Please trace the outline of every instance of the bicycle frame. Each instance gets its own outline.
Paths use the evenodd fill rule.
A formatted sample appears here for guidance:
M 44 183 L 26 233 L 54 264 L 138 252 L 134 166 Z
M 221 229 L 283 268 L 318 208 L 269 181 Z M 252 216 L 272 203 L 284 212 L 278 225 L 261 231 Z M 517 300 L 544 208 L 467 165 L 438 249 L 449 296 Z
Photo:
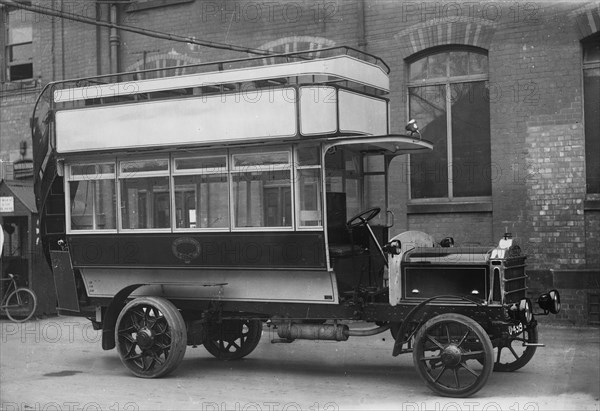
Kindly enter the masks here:
M 4 291 L 1 299 L 0 300 L 0 309 L 5 309 L 9 306 L 6 303 L 9 295 L 18 288 L 14 275 L 10 275 L 10 278 L 0 279 L 0 282 L 6 282 L 10 281 L 10 283 Z

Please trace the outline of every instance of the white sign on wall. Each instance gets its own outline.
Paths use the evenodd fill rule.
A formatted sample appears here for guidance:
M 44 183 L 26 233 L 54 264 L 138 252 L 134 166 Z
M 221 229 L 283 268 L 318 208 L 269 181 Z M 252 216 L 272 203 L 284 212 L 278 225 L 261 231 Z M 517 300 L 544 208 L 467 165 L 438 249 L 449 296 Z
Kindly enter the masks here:
M 0 212 L 14 212 L 14 197 L 10 196 L 1 196 L 0 199 Z

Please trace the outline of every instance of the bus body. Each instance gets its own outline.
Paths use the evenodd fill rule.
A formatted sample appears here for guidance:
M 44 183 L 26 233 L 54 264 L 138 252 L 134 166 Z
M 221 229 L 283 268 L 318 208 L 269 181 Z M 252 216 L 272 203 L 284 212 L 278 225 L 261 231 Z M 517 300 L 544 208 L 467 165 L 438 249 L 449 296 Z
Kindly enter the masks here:
M 40 233 L 54 274 L 60 312 L 87 316 L 103 333 L 103 349 L 117 348 L 123 364 L 139 377 L 159 377 L 176 369 L 188 345 L 202 345 L 218 359 L 237 359 L 248 355 L 258 344 L 264 322 L 279 334 L 276 343 L 304 339 L 346 340 L 351 336 L 373 335 L 390 329 L 395 340 L 393 355 L 412 351 L 417 371 L 429 387 L 441 395 L 468 396 L 481 389 L 492 370 L 513 371 L 527 363 L 538 345 L 537 326 L 526 291 L 525 257 L 509 234 L 495 247 L 454 247 L 450 238 L 440 244 L 425 233 L 410 231 L 388 238 L 394 215 L 389 210 L 389 167 L 395 156 L 430 151 L 433 144 L 422 139 L 414 122 L 403 136 L 389 133 L 389 67 L 378 58 L 346 47 L 245 59 L 50 83 L 40 95 L 32 119 L 35 158 L 36 198 L 41 215 Z M 539 298 L 542 314 L 559 311 L 559 293 L 555 289 Z M 375 324 L 369 329 L 352 329 L 345 320 L 360 320 Z M 512 343 L 520 345 L 520 353 L 506 360 L 501 351 L 514 352 Z

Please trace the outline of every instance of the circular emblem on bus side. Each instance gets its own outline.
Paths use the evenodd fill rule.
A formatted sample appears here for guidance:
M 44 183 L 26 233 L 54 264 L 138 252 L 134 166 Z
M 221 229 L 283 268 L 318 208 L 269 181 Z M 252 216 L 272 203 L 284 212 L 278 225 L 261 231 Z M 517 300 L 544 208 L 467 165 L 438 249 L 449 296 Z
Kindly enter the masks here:
M 188 264 L 200 255 L 200 249 L 201 251 L 200 243 L 196 240 L 190 237 L 181 237 L 174 240 L 172 244 L 172 249 L 174 256 Z

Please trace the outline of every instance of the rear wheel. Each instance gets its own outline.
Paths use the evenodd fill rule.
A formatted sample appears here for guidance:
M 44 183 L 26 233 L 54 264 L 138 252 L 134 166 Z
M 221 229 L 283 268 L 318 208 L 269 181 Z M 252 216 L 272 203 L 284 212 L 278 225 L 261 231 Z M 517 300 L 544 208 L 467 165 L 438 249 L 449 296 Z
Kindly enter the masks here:
M 253 351 L 259 343 L 262 333 L 262 322 L 259 320 L 237 319 L 225 320 L 219 323 L 214 323 L 209 325 L 204 344 L 207 351 L 215 357 L 222 360 L 233 360 L 245 357 Z
M 179 365 L 185 353 L 187 341 L 185 324 L 180 312 L 170 301 L 160 297 L 139 297 L 130 302 L 122 309 L 117 320 L 115 334 L 118 352 L 123 363 L 135 376 L 146 378 L 155 378 L 167 375 Z
M 33 315 L 37 307 L 37 299 L 33 291 L 27 288 L 18 288 L 8 295 L 5 308 L 8 318 L 14 322 L 24 322 L 30 319 Z
M 413 353 L 413 360 L 417 371 L 428 387 L 438 394 L 451 397 L 467 397 L 477 392 L 484 386 L 492 371 L 494 362 L 492 344 L 486 332 L 477 322 L 470 318 L 459 314 L 448 313 L 439 315 L 429 320 L 420 328 L 415 337 L 415 343 Z
M 494 359 L 495 357 L 494 371 L 503 372 L 510 372 L 518 370 L 527 364 L 532 358 L 536 350 L 537 346 L 524 346 L 523 343 L 538 343 L 538 336 L 537 323 L 535 322 L 523 327 L 523 330 L 518 334 L 509 338 L 503 339 L 499 342 L 498 347 L 494 348 Z

